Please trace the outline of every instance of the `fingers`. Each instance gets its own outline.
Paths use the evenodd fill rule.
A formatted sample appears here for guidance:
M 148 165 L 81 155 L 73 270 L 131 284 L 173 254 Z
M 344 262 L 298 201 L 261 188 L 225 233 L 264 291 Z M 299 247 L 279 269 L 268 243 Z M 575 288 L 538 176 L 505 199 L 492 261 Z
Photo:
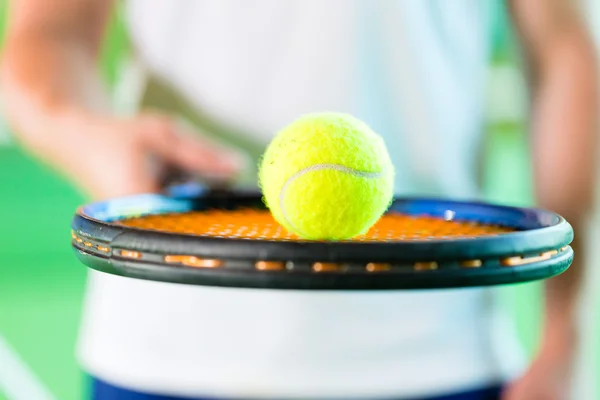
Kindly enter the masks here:
M 160 157 L 167 163 L 176 167 L 205 176 L 224 179 L 228 179 L 239 173 L 244 167 L 244 160 L 241 155 L 233 151 L 219 147 L 188 132 L 180 125 L 171 119 L 162 116 L 148 115 L 135 120 L 137 137 L 148 151 Z
M 164 172 L 174 172 L 189 176 L 188 180 L 193 180 L 194 176 L 202 176 L 210 185 L 226 183 L 237 175 L 245 166 L 243 157 L 233 151 L 219 147 L 186 131 L 171 119 L 162 116 L 150 115 L 143 115 L 130 120 L 114 119 L 93 119 L 73 128 L 73 137 L 79 137 L 78 141 L 70 141 L 71 145 L 63 145 L 55 164 L 92 198 L 101 199 L 124 196 L 133 194 L 161 192 L 164 188 Z M 81 146 L 81 131 L 85 132 L 85 146 Z
M 136 150 L 134 146 L 129 144 L 124 144 L 122 148 L 104 149 L 99 153 L 95 154 L 91 152 L 87 156 L 88 164 L 81 177 L 85 180 L 80 182 L 80 186 L 87 189 L 92 198 L 99 200 L 144 193 L 158 193 L 161 189 L 154 172 L 148 166 L 145 154 Z

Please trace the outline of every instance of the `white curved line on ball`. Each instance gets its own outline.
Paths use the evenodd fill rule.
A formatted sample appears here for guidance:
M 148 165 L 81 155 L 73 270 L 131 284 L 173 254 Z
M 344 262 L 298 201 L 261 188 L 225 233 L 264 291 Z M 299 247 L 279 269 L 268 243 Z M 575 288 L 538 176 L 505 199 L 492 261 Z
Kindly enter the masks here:
M 300 177 L 310 172 L 321 170 L 335 170 L 340 172 L 349 174 L 356 177 L 368 179 L 376 179 L 384 175 L 386 171 L 385 169 L 380 172 L 368 172 L 356 170 L 339 164 L 327 163 L 317 164 L 301 169 L 288 178 L 281 189 L 279 197 L 280 208 L 284 218 L 290 227 L 291 226 L 296 231 L 301 233 L 305 236 L 289 219 L 284 206 L 284 200 L 287 190 L 291 183 Z

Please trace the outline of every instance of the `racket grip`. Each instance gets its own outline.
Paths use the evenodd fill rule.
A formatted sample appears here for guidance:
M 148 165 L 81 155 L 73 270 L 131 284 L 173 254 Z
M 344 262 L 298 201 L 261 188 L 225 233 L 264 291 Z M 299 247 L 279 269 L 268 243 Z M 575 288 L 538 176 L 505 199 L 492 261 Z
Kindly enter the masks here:
M 200 177 L 176 168 L 168 167 L 162 175 L 161 186 L 166 194 L 171 197 L 184 198 L 190 198 L 204 195 L 209 192 L 229 192 L 232 188 L 232 182 L 223 180 L 218 177 L 213 177 L 204 175 Z
M 178 185 L 194 180 L 192 174 L 177 168 L 168 166 L 170 167 L 165 167 L 161 174 L 160 183 L 161 188 L 167 188 L 171 186 Z

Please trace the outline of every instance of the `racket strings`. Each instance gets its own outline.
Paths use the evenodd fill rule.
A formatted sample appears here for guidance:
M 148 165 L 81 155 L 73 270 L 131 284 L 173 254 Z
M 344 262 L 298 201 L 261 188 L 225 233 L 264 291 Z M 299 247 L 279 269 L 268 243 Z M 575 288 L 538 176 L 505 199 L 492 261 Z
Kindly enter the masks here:
M 287 231 L 284 227 L 277 223 L 268 211 L 255 209 L 241 209 L 239 210 L 216 210 L 198 211 L 174 214 L 149 215 L 121 220 L 119 224 L 133 228 L 179 234 L 184 234 L 208 237 L 255 240 L 300 241 L 297 236 Z M 451 240 L 496 235 L 515 231 L 511 228 L 469 221 L 468 222 L 425 216 L 416 216 L 397 213 L 387 213 L 365 234 L 354 238 L 350 242 L 384 242 L 438 240 Z

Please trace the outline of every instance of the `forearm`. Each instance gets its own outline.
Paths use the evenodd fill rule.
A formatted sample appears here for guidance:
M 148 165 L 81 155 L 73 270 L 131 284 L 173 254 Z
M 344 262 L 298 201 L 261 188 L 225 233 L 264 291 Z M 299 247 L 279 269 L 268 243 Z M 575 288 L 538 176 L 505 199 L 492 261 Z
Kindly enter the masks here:
M 585 234 L 584 224 L 590 213 L 593 202 L 596 166 L 598 99 L 598 69 L 593 45 L 582 27 L 574 25 L 561 33 L 546 54 L 538 68 L 534 101 L 534 148 L 536 192 L 539 205 L 563 215 L 573 226 L 576 238 L 573 244 L 576 255 L 574 264 L 568 271 L 546 282 L 546 307 L 544 337 L 555 345 L 562 342 L 567 343 L 576 338 L 575 325 L 578 295 L 581 287 L 584 263 L 582 259 L 581 236 Z
M 57 15 L 30 17 L 27 12 L 31 9 L 15 2 L 9 14 L 9 28 L 7 34 L 1 69 L 0 82 L 5 100 L 7 117 L 22 140 L 31 145 L 39 146 L 53 140 L 49 131 L 55 119 L 62 114 L 77 109 L 102 112 L 108 109 L 108 96 L 99 76 L 96 65 L 99 37 L 91 26 L 85 28 L 85 10 L 75 10 L 65 15 L 64 11 L 54 11 Z M 90 25 L 94 24 L 93 20 L 86 22 Z M 65 6 L 71 2 L 65 1 Z
M 77 43 L 67 43 L 45 38 L 23 36 L 12 37 L 4 55 L 4 63 L 2 69 L 2 80 L 3 94 L 7 101 L 7 117 L 16 125 L 18 132 L 28 139 L 38 139 L 38 135 L 42 134 L 41 129 L 47 122 L 47 118 L 69 108 L 76 108 L 96 110 L 103 110 L 107 108 L 107 96 L 96 71 L 94 58 Z
M 580 29 L 563 36 L 553 49 L 538 73 L 537 83 L 534 90 L 534 111 L 533 118 L 535 173 L 537 198 L 541 205 L 569 217 L 575 223 L 587 213 L 592 205 L 595 179 L 595 160 L 598 131 L 598 66 L 593 45 Z

